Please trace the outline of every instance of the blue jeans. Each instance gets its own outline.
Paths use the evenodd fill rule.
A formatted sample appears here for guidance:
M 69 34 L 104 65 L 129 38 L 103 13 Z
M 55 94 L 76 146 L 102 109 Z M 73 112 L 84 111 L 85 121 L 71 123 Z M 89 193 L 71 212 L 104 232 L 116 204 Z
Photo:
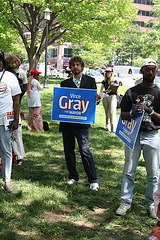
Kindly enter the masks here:
M 132 194 L 134 187 L 134 183 L 137 165 L 138 165 L 138 161 L 140 157 L 141 151 L 142 150 L 146 168 L 147 174 L 147 186 L 145 196 L 147 204 L 148 205 L 153 205 L 154 203 L 154 193 L 157 189 L 159 170 L 159 135 L 157 130 L 153 131 L 143 132 L 139 132 L 134 149 L 132 151 L 126 144 L 125 147 L 125 162 L 124 166 L 122 184 L 121 195 L 121 199 L 127 202 L 127 203 L 131 203 L 133 195 Z
M 4 182 L 9 182 L 11 179 L 12 160 L 12 152 L 11 141 L 12 131 L 5 131 L 4 126 L 2 125 L 0 125 L 0 144 L 1 150 L 0 148 L 2 163 L 2 178 Z

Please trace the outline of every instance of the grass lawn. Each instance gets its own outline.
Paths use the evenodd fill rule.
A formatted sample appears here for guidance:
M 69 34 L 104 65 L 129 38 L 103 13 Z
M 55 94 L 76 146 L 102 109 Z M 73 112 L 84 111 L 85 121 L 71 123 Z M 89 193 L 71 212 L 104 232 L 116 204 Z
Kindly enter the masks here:
M 115 135 L 105 131 L 105 117 L 102 102 L 97 106 L 96 115 L 96 123 L 90 129 L 89 140 L 90 138 L 90 147 L 94 157 L 98 176 L 100 180 L 100 190 L 96 192 L 90 190 L 86 175 L 83 168 L 77 145 L 76 144 L 77 167 L 80 176 L 80 180 L 79 184 L 70 186 L 64 184 L 68 174 L 66 167 L 61 134 L 58 129 L 60 123 L 51 121 L 52 98 L 53 86 L 59 87 L 61 79 L 54 79 L 48 78 L 48 82 L 49 90 L 42 91 L 41 95 L 43 120 L 48 121 L 50 129 L 48 132 L 36 132 L 27 130 L 27 122 L 23 120 L 23 135 L 24 145 L 27 157 L 31 159 L 31 162 L 25 162 L 20 166 L 13 163 L 12 180 L 14 190 L 14 194 L 9 194 L 4 191 L 1 182 L 0 193 L 0 240 L 69 240 L 86 240 L 90 239 L 95 240 L 146 240 L 156 221 L 147 217 L 147 208 L 144 197 L 146 186 L 146 175 L 144 162 L 141 157 L 137 170 L 133 200 L 132 209 L 126 216 L 122 217 L 115 216 L 115 212 L 120 202 L 121 181 L 124 161 L 124 155 L 123 144 Z M 26 93 L 22 101 L 21 106 L 28 116 Z M 124 93 L 126 88 L 120 86 L 120 92 Z M 117 109 L 117 121 L 121 111 Z M 98 90 L 100 89 L 100 85 L 98 85 Z

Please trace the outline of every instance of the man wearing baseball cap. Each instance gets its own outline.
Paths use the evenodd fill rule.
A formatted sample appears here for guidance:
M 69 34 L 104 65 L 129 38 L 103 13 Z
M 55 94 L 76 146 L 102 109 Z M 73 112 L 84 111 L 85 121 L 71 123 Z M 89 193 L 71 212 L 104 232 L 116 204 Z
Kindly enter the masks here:
M 121 105 L 121 116 L 123 120 L 130 120 L 136 115 L 140 113 L 144 110 L 144 114 L 138 134 L 134 149 L 132 150 L 125 144 L 125 159 L 122 182 L 121 193 L 121 203 L 119 207 L 116 212 L 117 215 L 125 215 L 127 211 L 131 209 L 132 198 L 133 196 L 134 183 L 137 165 L 142 151 L 145 163 L 147 175 L 147 186 L 145 196 L 148 207 L 149 215 L 152 218 L 156 218 L 154 207 L 154 193 L 157 189 L 158 180 L 159 164 L 159 138 L 158 129 L 160 129 L 160 89 L 155 85 L 154 81 L 156 74 L 157 67 L 155 61 L 151 59 L 147 58 L 142 62 L 141 67 L 141 72 L 143 75 L 143 82 L 127 90 L 122 100 Z M 135 109 L 131 110 L 131 105 L 134 104 L 134 108 Z

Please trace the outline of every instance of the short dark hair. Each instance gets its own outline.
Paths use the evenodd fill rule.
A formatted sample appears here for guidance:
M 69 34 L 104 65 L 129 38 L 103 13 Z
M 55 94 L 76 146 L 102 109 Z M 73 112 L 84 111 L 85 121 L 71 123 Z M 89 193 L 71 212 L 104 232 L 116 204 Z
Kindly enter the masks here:
M 7 68 L 5 67 L 7 67 L 9 63 L 8 62 L 5 58 L 4 53 L 1 49 L 0 51 L 0 58 L 3 62 L 3 67 Z
M 80 63 L 82 68 L 84 68 L 84 63 L 83 59 L 79 56 L 73 56 L 69 61 L 69 67 L 71 70 L 71 65 L 75 62 L 79 62 Z

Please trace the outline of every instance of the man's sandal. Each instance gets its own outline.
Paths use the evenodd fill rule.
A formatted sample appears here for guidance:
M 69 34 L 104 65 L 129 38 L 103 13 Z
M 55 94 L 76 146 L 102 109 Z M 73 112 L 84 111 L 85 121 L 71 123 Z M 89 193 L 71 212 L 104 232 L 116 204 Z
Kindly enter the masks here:
M 8 193 L 12 193 L 13 192 L 13 188 L 11 184 L 5 184 L 5 189 Z

